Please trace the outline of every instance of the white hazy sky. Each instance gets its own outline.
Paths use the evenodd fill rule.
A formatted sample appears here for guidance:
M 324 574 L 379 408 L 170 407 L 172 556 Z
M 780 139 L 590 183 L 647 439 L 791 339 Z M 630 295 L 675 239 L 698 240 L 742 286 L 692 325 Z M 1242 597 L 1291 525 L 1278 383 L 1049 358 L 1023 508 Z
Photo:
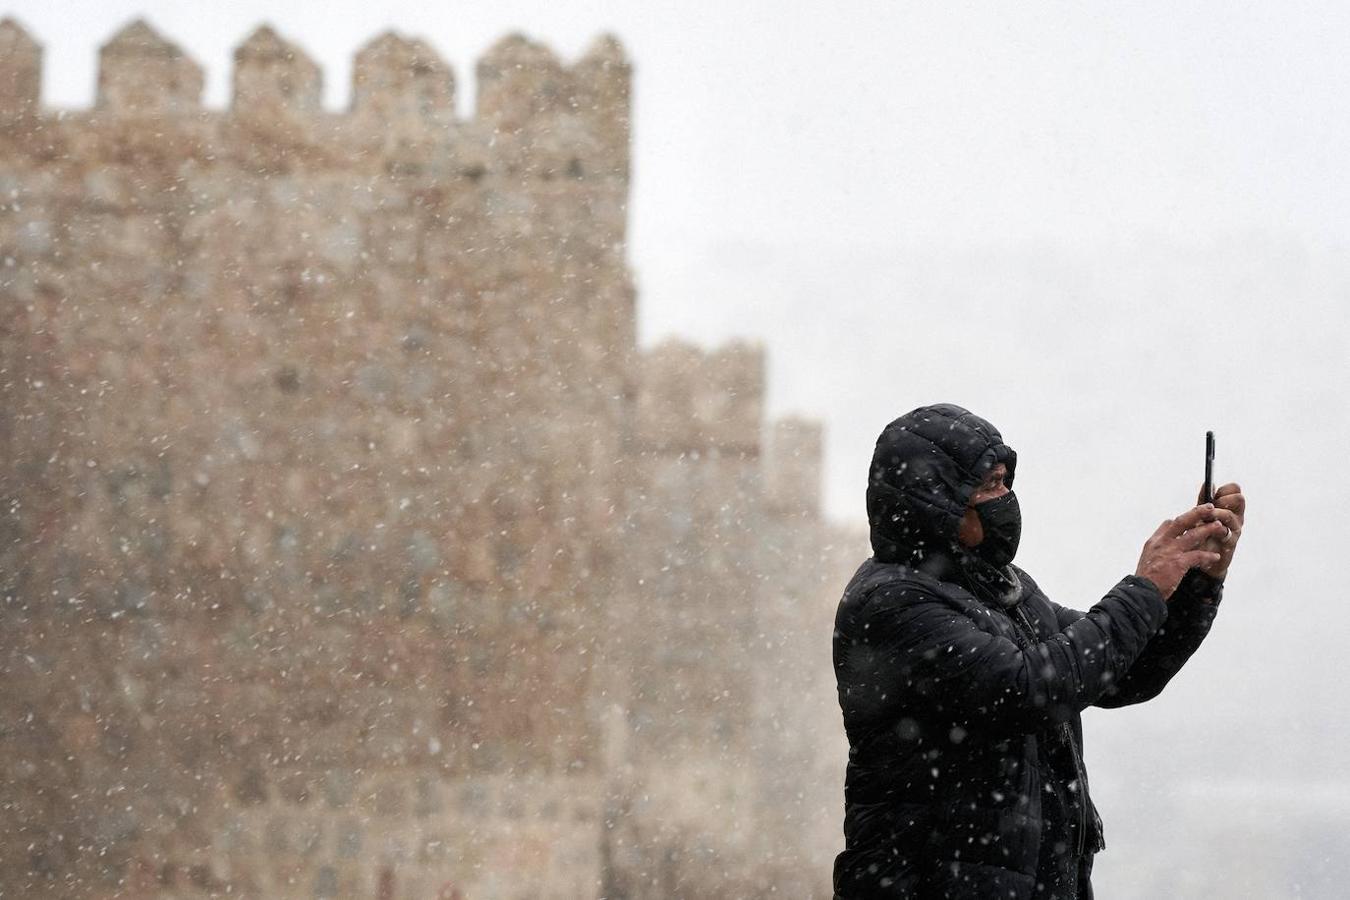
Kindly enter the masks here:
M 599 32 L 616 32 L 636 65 L 630 257 L 640 287 L 640 337 L 645 345 L 675 333 L 708 346 L 736 336 L 763 340 L 769 355 L 768 410 L 817 416 L 827 423 L 826 510 L 859 524 L 871 443 L 887 421 L 919 404 L 950 399 L 991 418 L 1021 455 L 1017 488 L 1027 522 L 1019 560 L 1058 602 L 1084 609 L 1134 566 L 1144 538 L 1195 497 L 1205 428 L 1219 433 L 1218 476 L 1242 481 L 1252 509 L 1216 633 L 1165 695 L 1145 708 L 1087 718 L 1095 789 L 1116 804 L 1102 813 L 1153 851 L 1223 834 L 1225 808 L 1189 809 L 1198 826 L 1164 813 L 1151 785 L 1172 796 L 1198 772 L 1270 779 L 1350 779 L 1343 751 L 1350 727 L 1328 711 L 1343 707 L 1344 586 L 1331 567 L 1341 558 L 1350 492 L 1340 471 L 1349 441 L 1350 228 L 1350 124 L 1345 98 L 1350 79 L 1350 4 L 1297 2 L 969 3 L 794 2 L 460 3 L 240 0 L 228 3 L 21 0 L 5 4 L 46 47 L 46 102 L 79 107 L 92 101 L 97 45 L 140 13 L 207 67 L 207 102 L 225 105 L 232 48 L 264 20 L 309 50 L 325 69 L 328 105 L 346 106 L 352 53 L 386 27 L 428 38 L 457 69 L 462 114 L 471 106 L 473 61 L 502 34 L 518 28 L 574 60 Z M 1123 889 L 1130 858 L 1105 854 L 1102 873 Z M 1270 840 L 1288 842 L 1288 828 L 1272 819 Z M 1327 858 L 1350 858 L 1343 832 Z M 1290 788 L 1290 803 L 1323 788 Z

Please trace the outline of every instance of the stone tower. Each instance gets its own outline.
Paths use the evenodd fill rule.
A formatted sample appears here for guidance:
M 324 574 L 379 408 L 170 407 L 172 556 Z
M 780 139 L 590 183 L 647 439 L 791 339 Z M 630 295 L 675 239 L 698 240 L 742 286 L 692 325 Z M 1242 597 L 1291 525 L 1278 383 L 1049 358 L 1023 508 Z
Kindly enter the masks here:
M 861 543 L 821 522 L 816 497 L 821 442 L 811 423 L 762 423 L 763 351 L 740 343 L 708 353 L 674 342 L 642 352 L 625 249 L 631 67 L 611 37 L 570 65 L 518 34 L 502 40 L 479 62 L 476 118 L 455 116 L 453 73 L 425 42 L 386 33 L 357 53 L 350 109 L 334 114 L 320 105 L 321 71 L 301 49 L 264 25 L 237 49 L 230 108 L 203 109 L 201 67 L 139 20 L 102 48 L 96 106 L 58 115 L 38 107 L 41 49 L 12 20 L 3 21 L 0 147 L 0 503 L 0 651 L 6 688 L 0 698 L 1 889 L 25 897 L 215 896 L 342 897 L 706 895 L 819 879 L 819 855 L 770 854 L 741 836 L 783 816 L 766 765 L 810 766 L 809 753 L 775 740 L 775 668 L 822 619 Z M 707 845 L 745 880 L 734 885 L 699 864 Z M 697 833 L 700 814 L 720 802 L 734 815 Z M 663 795 L 681 801 L 667 814 L 650 806 Z M 784 608 L 782 583 L 802 598 Z

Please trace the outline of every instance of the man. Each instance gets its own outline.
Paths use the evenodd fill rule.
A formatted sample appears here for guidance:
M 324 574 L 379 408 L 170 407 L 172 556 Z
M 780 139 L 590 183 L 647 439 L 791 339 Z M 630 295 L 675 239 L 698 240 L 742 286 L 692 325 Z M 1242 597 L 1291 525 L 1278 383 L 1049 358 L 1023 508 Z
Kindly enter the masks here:
M 1143 547 L 1136 572 L 1125 576 L 1086 614 L 1052 603 L 1023 569 L 1011 564 L 1020 538 L 1020 510 L 1012 490 L 1017 456 L 990 423 L 957 405 L 941 404 L 914 410 L 890 423 L 877 441 L 866 495 L 873 555 L 861 565 L 842 594 L 834 632 L 834 666 L 850 750 L 845 789 L 845 848 L 834 863 L 835 898 L 1091 898 L 1092 855 L 1105 847 L 1102 825 L 1090 798 L 1083 762 L 1080 712 L 1088 706 L 1117 707 L 1156 697 L 1204 639 L 1219 605 L 1224 580 L 1243 526 L 1246 503 L 1237 484 L 1222 485 L 1212 504 L 1201 504 L 1162 524 Z

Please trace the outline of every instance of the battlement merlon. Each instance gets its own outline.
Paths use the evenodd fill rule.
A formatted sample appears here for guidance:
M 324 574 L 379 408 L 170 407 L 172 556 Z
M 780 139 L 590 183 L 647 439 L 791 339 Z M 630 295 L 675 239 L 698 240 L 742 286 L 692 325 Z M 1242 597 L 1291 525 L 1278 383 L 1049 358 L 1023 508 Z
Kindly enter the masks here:
M 42 48 L 14 19 L 7 17 L 0 21 L 0 120 L 10 121 L 35 115 L 39 112 L 41 79 Z
M 762 417 L 765 376 L 765 353 L 762 343 L 737 340 L 706 353 L 688 342 L 670 339 L 640 354 L 637 411 L 637 439 L 641 450 L 672 455 L 715 450 L 720 454 L 758 457 L 761 449 Z
M 597 172 L 585 172 L 584 165 L 602 168 L 600 173 L 628 179 L 631 95 L 631 68 L 617 39 L 610 35 L 601 36 L 572 68 L 565 68 L 549 49 L 515 32 L 496 43 L 477 65 L 477 117 L 492 129 L 493 139 L 508 158 L 514 157 L 520 166 L 579 177 Z M 587 138 L 596 145 L 585 161 L 568 148 Z
M 823 470 L 823 426 L 820 421 L 797 416 L 786 416 L 773 422 L 767 437 L 764 458 L 765 485 L 770 507 L 783 515 L 819 518 L 821 510 L 820 488 Z
M 118 32 L 101 48 L 96 108 L 105 112 L 138 115 L 175 115 L 200 111 L 203 82 L 203 70 L 177 46 L 161 37 L 142 19 L 137 19 Z
M 263 25 L 236 50 L 232 106 L 224 115 L 254 116 L 260 107 L 285 113 L 288 119 L 311 123 L 314 140 L 358 144 L 348 148 L 350 157 L 370 152 L 362 131 L 430 134 L 433 140 L 419 142 L 444 153 L 452 145 L 480 144 L 491 147 L 488 169 L 550 178 L 614 178 L 625 184 L 630 170 L 631 66 L 616 38 L 604 34 L 571 66 L 564 65 L 550 50 L 516 33 L 500 41 L 479 61 L 479 105 L 475 118 L 461 121 L 454 116 L 454 74 L 426 42 L 385 33 L 362 48 L 354 59 L 351 103 L 345 114 L 327 114 L 321 107 L 322 70 L 302 51 Z M 203 68 L 177 45 L 158 34 L 146 21 L 138 18 L 117 32 L 101 49 L 95 117 L 104 121 L 121 117 L 164 119 L 160 127 L 172 128 L 175 121 L 218 121 L 223 114 L 202 109 Z M 16 21 L 0 21 L 0 119 L 44 116 L 40 104 L 42 48 Z M 90 118 L 77 112 L 63 121 L 75 129 Z
M 381 122 L 424 121 L 447 126 L 454 121 L 454 74 L 429 44 L 417 39 L 407 39 L 391 31 L 378 36 L 357 53 L 353 68 L 351 109 L 354 114 L 373 118 Z
M 322 74 L 318 65 L 297 46 L 284 40 L 269 26 L 262 25 L 234 51 L 233 110 L 238 114 L 273 114 L 284 111 L 304 115 L 314 115 L 321 111 Z

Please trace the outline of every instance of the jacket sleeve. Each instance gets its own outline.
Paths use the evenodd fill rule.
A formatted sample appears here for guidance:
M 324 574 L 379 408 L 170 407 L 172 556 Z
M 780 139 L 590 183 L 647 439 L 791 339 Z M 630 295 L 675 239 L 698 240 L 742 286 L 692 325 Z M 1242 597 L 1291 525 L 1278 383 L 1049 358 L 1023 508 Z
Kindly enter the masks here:
M 1111 684 L 1121 679 L 1169 615 L 1167 605 L 1157 587 L 1150 580 L 1129 574 L 1110 590 L 1097 605 L 1046 640 L 1023 647 L 994 628 L 982 628 L 976 620 L 935 593 L 913 583 L 879 588 L 861 613 L 846 664 L 850 674 L 851 701 L 865 714 L 890 704 L 926 709 L 969 729 L 1032 733 L 1067 720 L 1071 714 L 1098 700 Z
M 1104 708 L 1113 708 L 1144 702 L 1157 696 L 1197 649 L 1208 633 L 1222 598 L 1223 582 L 1209 576 L 1197 568 L 1191 568 L 1183 578 L 1168 604 L 1169 612 L 1167 620 L 1121 679 L 1109 687 L 1093 705 Z M 1083 613 L 1054 605 L 1061 629 L 1081 617 Z

